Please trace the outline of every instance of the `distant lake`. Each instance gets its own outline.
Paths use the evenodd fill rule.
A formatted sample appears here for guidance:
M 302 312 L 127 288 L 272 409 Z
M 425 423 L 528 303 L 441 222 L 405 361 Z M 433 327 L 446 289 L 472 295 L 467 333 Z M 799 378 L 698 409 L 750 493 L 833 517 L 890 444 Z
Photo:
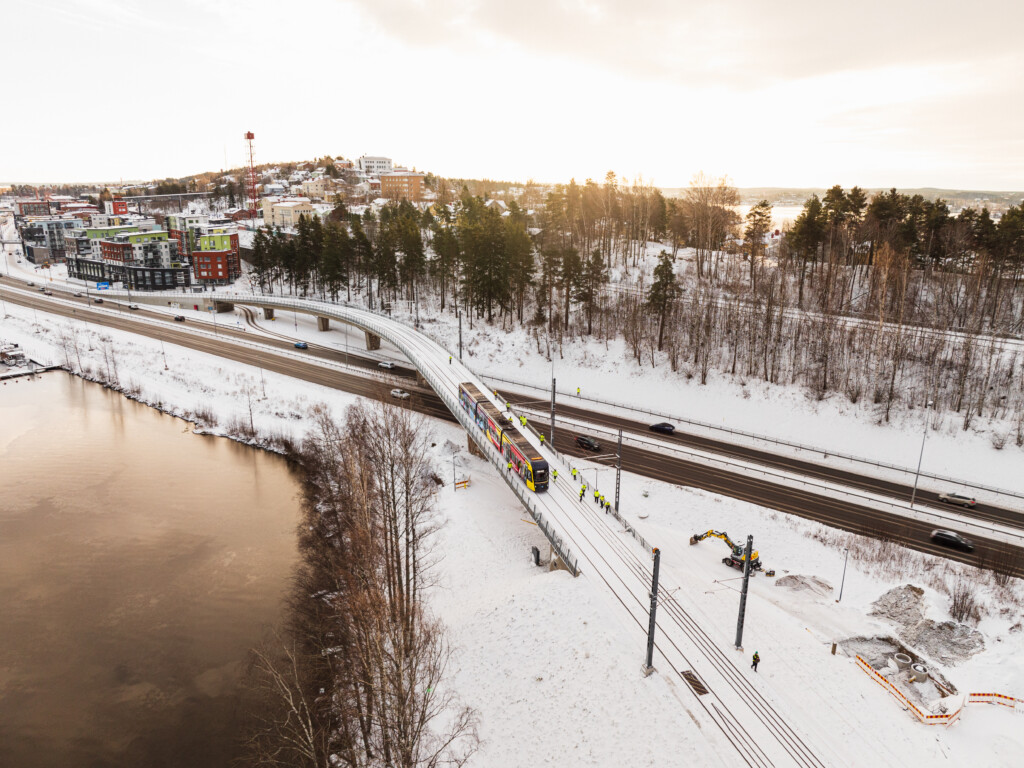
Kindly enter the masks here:
M 787 223 L 792 223 L 803 210 L 803 204 L 799 205 L 787 205 L 773 206 L 772 212 L 774 227 L 780 229 Z M 735 208 L 743 219 L 753 206 L 751 205 L 740 205 Z

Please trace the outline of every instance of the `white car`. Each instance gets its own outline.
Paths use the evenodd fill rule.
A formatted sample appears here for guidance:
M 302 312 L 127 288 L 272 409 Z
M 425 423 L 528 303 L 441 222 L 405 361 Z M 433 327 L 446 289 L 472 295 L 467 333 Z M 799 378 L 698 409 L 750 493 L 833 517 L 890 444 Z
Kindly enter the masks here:
M 389 361 L 383 361 L 378 363 L 378 367 L 387 370 L 392 370 L 397 367 L 396 363 Z
M 398 399 L 409 399 L 411 394 L 406 391 L 399 388 L 395 388 L 390 391 L 391 396 Z

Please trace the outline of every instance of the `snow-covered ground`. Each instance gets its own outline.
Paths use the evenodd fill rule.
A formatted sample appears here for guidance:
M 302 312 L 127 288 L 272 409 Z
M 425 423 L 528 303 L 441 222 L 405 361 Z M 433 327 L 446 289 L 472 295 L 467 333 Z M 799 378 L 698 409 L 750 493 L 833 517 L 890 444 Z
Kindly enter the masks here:
M 1024 591 L 1016 579 L 1003 586 L 978 570 L 844 533 L 738 501 L 625 474 L 623 479 L 622 514 L 663 552 L 663 581 L 679 588 L 661 599 L 684 601 L 714 641 L 780 710 L 792 714 L 796 730 L 821 747 L 826 765 L 914 765 L 947 760 L 952 764 L 1011 765 L 1024 747 L 1024 736 L 1011 710 L 972 704 L 952 729 L 918 724 L 844 654 L 871 646 L 849 638 L 906 638 L 912 630 L 870 613 L 872 603 L 894 587 L 910 583 L 922 587 L 924 619 L 948 620 L 949 588 L 959 577 L 979 580 L 981 652 L 955 664 L 949 656 L 956 646 L 939 632 L 917 637 L 923 647 L 911 647 L 960 692 L 989 691 L 1024 697 L 1022 608 Z M 532 566 L 530 546 L 546 551 L 546 540 L 488 464 L 467 454 L 465 436 L 457 426 L 431 421 L 438 474 L 447 481 L 438 496 L 438 511 L 448 520 L 440 535 L 439 584 L 430 601 L 449 626 L 458 650 L 449 683 L 481 714 L 483 745 L 474 765 L 667 765 L 682 759 L 697 765 L 736 764 L 736 755 L 718 732 L 699 728 L 699 703 L 684 682 L 659 673 L 645 679 L 640 673 L 646 638 L 619 606 L 584 574 L 580 579 Z M 165 343 L 166 371 L 159 341 L 76 323 L 83 363 L 97 371 L 104 369 L 103 350 L 116 349 L 121 382 L 130 384 L 139 398 L 181 415 L 209 411 L 218 419 L 209 431 L 224 432 L 251 419 L 260 433 L 302 436 L 304 414 L 313 403 L 326 402 L 339 413 L 354 396 Z M 742 654 L 732 649 L 738 600 L 736 573 L 720 563 L 726 547 L 714 538 L 690 547 L 689 535 L 711 528 L 728 531 L 738 541 L 751 532 L 765 566 L 777 570 L 776 582 L 760 575 L 752 580 Z M 7 303 L 0 339 L 20 343 L 34 360 L 60 362 L 65 358 L 56 333 L 71 322 Z M 596 375 L 613 357 L 605 353 L 602 362 L 576 361 L 586 389 L 639 399 L 668 386 L 664 381 Z M 857 417 L 837 413 L 818 432 L 823 440 L 843 438 L 841 431 L 857 432 Z M 815 423 L 806 403 L 797 400 L 762 403 L 805 423 Z M 517 378 L 550 376 L 550 364 L 538 357 L 522 354 Z M 774 585 L 785 576 L 814 577 L 828 584 L 802 589 Z M 929 437 L 927 456 L 953 450 L 941 434 Z M 843 547 L 851 551 L 841 602 L 835 602 L 843 570 Z M 451 487 L 453 472 L 471 477 L 470 488 L 456 492 Z M 471 360 L 497 365 L 483 354 L 485 340 L 471 337 L 476 353 Z M 757 674 L 746 668 L 753 649 L 763 658 Z M 706 387 L 708 402 L 732 403 Z M 888 429 L 886 440 L 899 439 L 900 429 Z
M 712 372 L 707 386 L 672 371 L 667 364 L 639 369 L 622 339 L 605 342 L 579 339 L 560 348 L 552 342 L 552 360 L 547 358 L 547 340 L 543 335 L 535 337 L 523 329 L 504 330 L 478 322 L 472 329 L 464 316 L 462 329 L 465 363 L 484 379 L 492 376 L 549 388 L 552 376 L 557 379 L 559 391 L 571 397 L 580 386 L 582 396 L 631 405 L 652 411 L 651 422 L 672 416 L 715 424 L 731 429 L 821 448 L 824 454 L 848 454 L 896 466 L 916 468 L 921 449 L 924 420 L 921 411 L 893 411 L 891 423 L 881 423 L 873 406 L 864 399 L 856 405 L 838 396 L 819 401 L 797 389 L 772 385 L 753 378 L 741 384 Z M 953 414 L 933 414 L 923 454 L 921 471 L 1023 493 L 1024 473 L 1019 470 L 1024 454 L 1011 440 L 1001 451 L 994 448 L 981 420 L 978 429 L 964 432 Z M 458 321 L 450 314 L 432 314 L 421 308 L 419 316 L 422 329 L 449 349 L 458 349 Z M 956 485 L 937 483 L 936 490 L 956 490 Z

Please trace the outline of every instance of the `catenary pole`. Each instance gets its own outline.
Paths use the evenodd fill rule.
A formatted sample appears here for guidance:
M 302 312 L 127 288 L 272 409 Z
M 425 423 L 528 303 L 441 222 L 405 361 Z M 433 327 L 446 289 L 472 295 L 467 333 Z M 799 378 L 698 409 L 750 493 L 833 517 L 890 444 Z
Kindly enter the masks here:
M 752 544 L 753 539 L 752 535 L 748 535 L 745 551 L 743 580 L 740 599 L 735 646 L 737 650 L 742 650 L 742 637 L 744 625 L 745 610 L 751 566 Z
M 619 510 L 620 486 L 622 443 L 622 429 L 619 429 L 618 436 L 617 457 L 616 476 L 615 499 L 615 509 L 617 513 Z
M 552 376 L 551 403 L 550 426 L 550 444 L 554 447 L 555 437 L 555 407 L 556 385 L 556 379 Z
M 654 637 L 656 625 L 656 614 L 658 586 L 660 563 L 660 549 L 654 547 L 652 551 L 654 561 L 652 577 L 651 598 L 649 617 L 649 624 L 647 648 L 645 664 L 643 670 L 645 676 L 650 675 L 654 670 L 652 665 L 653 659 Z

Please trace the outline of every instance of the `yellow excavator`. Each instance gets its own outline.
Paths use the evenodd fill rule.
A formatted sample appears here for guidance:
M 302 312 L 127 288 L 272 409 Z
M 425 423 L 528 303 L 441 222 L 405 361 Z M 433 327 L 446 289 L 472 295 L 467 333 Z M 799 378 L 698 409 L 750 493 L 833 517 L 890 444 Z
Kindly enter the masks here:
M 710 530 L 692 535 L 689 542 L 692 546 L 707 538 L 712 537 L 722 539 L 730 548 L 730 555 L 722 559 L 722 563 L 741 571 L 744 569 L 745 559 L 744 547 L 737 544 L 731 540 L 727 533 L 713 530 Z M 763 568 L 757 551 L 752 551 L 750 566 L 752 571 L 761 571 Z M 774 570 L 765 571 L 767 576 L 774 576 Z

